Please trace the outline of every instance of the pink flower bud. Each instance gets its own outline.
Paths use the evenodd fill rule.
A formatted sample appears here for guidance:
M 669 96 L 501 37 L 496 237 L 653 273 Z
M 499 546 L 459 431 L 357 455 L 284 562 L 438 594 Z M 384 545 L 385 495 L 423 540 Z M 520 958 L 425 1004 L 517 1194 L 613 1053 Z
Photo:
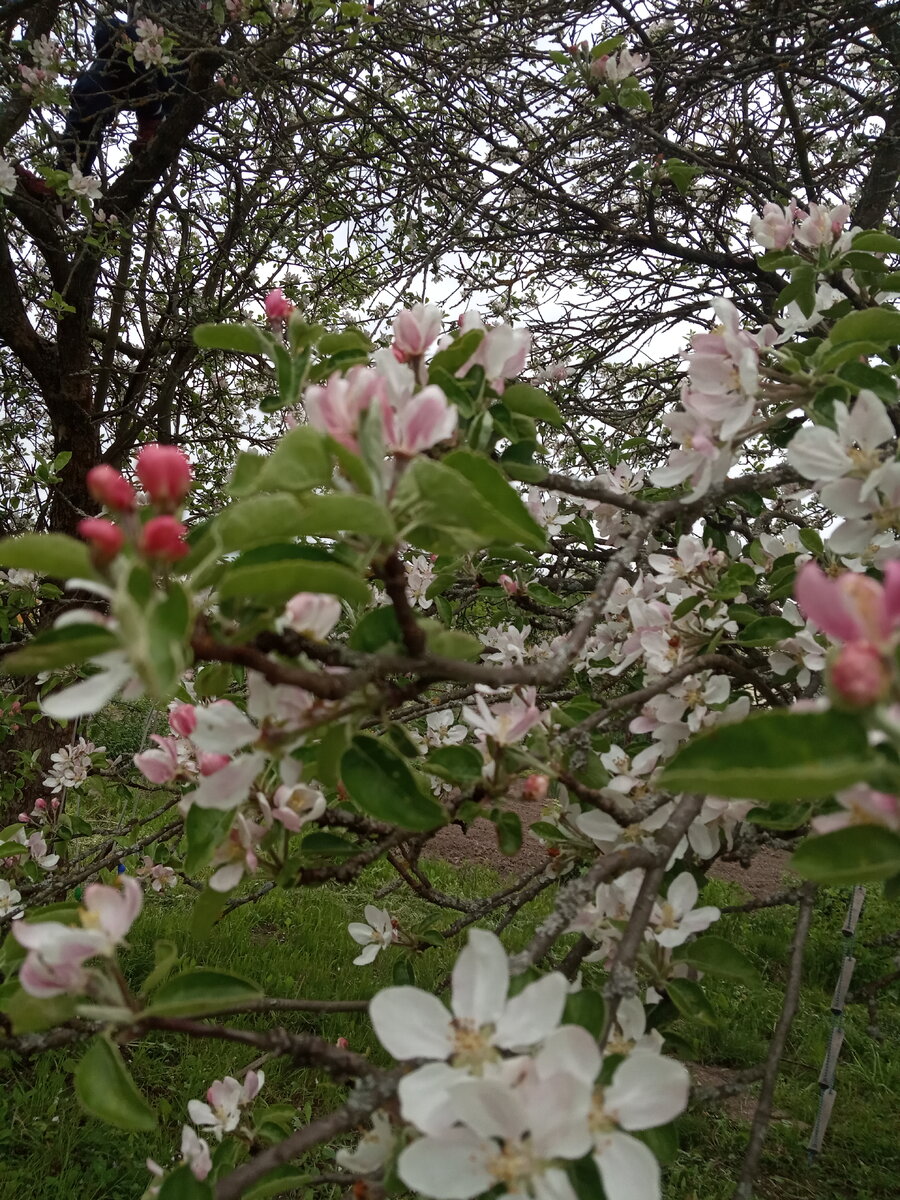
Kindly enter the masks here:
M 519 589 L 518 583 L 507 574 L 501 574 L 497 581 L 507 594 L 512 596 L 518 593 Z
M 141 539 L 141 552 L 148 557 L 171 563 L 183 558 L 190 550 L 184 539 L 187 532 L 187 527 L 170 515 L 163 515 L 150 519 L 143 528 Z
M 108 464 L 103 464 L 93 468 L 87 472 L 86 479 L 87 488 L 93 498 L 110 510 L 118 512 L 132 512 L 136 505 L 136 495 L 135 490 L 122 474 Z
M 182 502 L 190 490 L 192 474 L 190 462 L 182 450 L 172 445 L 151 444 L 143 447 L 138 456 L 135 467 L 138 478 L 155 505 L 171 510 Z
M 208 776 L 216 773 L 228 764 L 231 760 L 230 755 L 210 752 L 202 752 L 197 755 L 197 761 L 198 767 L 202 776 Z
M 171 730 L 179 736 L 189 738 L 195 729 L 197 721 L 195 706 L 188 704 L 181 704 L 169 711 L 168 722 Z
M 102 518 L 85 518 L 78 522 L 77 533 L 90 544 L 92 558 L 96 565 L 104 566 L 113 560 L 119 553 L 124 543 L 124 535 L 121 529 L 112 522 Z
M 524 782 L 523 791 L 523 798 L 528 801 L 539 802 L 543 802 L 547 797 L 549 785 L 549 781 L 546 775 L 536 773 L 527 777 Z
M 337 1047 L 344 1050 L 349 1050 L 349 1041 L 344 1037 L 342 1036 L 337 1039 L 336 1044 Z
M 325 640 L 341 616 L 341 603 L 336 597 L 325 594 L 302 592 L 292 597 L 287 603 L 281 622 L 282 626 L 306 637 L 321 641 Z
M 24 824 L 31 823 L 31 818 L 29 814 L 24 812 L 20 812 L 17 819 Z
M 419 357 L 436 340 L 440 333 L 443 315 L 437 306 L 418 303 L 410 309 L 401 311 L 393 321 L 395 356 L 398 348 L 405 357 Z
M 295 308 L 286 298 L 281 287 L 268 292 L 264 300 L 264 306 L 268 320 L 273 324 L 287 320 Z
M 17 713 L 21 710 L 22 706 L 20 701 L 16 700 L 10 707 L 9 711 L 12 713 Z
M 847 707 L 862 708 L 871 706 L 886 698 L 891 685 L 891 672 L 888 664 L 875 646 L 867 642 L 850 642 L 841 648 L 831 666 L 829 680 L 836 697 Z
M 61 803 L 59 799 L 55 798 L 51 800 L 50 805 L 51 809 L 55 810 L 59 808 Z
M 35 800 L 34 808 L 42 811 L 47 809 L 47 801 L 43 798 L 39 798 Z

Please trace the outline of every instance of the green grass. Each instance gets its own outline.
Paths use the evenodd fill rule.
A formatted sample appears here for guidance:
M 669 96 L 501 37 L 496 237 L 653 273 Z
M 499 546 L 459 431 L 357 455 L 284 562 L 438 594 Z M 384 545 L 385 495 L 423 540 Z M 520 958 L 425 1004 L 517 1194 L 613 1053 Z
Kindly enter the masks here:
M 838 1099 L 822 1156 L 814 1168 L 807 1168 L 805 1146 L 818 1101 L 817 1076 L 830 1028 L 829 1002 L 842 952 L 840 932 L 847 892 L 825 893 L 818 905 L 808 948 L 801 1004 L 775 1099 L 777 1118 L 771 1127 L 757 1196 L 771 1200 L 887 1200 L 896 1196 L 900 1159 L 896 1126 L 897 1098 L 900 1093 L 900 1009 L 896 990 L 879 1009 L 884 1042 L 871 1039 L 864 1010 L 849 1010 L 847 1035 L 838 1070 Z M 106 1200 L 140 1196 L 149 1179 L 143 1164 L 148 1155 L 165 1164 L 177 1146 L 188 1099 L 202 1096 L 212 1079 L 240 1069 L 254 1058 L 254 1050 L 158 1033 L 124 1049 L 137 1083 L 160 1115 L 160 1126 L 150 1135 L 125 1134 L 83 1117 L 73 1094 L 71 1073 L 83 1049 L 45 1054 L 7 1071 L 0 1101 L 0 1200 L 36 1197 L 46 1200 Z M 186 888 L 152 899 L 133 932 L 124 962 L 129 979 L 138 983 L 152 967 L 155 939 L 174 938 L 184 955 L 183 966 L 202 963 L 246 975 L 272 996 L 361 999 L 390 983 L 397 950 L 380 955 L 372 968 L 353 967 L 354 947 L 346 931 L 378 886 L 390 879 L 387 867 L 377 866 L 351 887 L 273 893 L 232 913 L 203 944 L 192 943 L 186 925 L 193 894 Z M 687 1056 L 699 1063 L 743 1068 L 760 1062 L 779 1011 L 794 909 L 773 909 L 722 921 L 716 931 L 734 940 L 759 966 L 765 983 L 758 989 L 706 979 L 720 1019 L 716 1030 L 680 1022 L 674 1030 L 687 1046 Z M 666 1175 L 666 1200 L 725 1200 L 731 1196 L 745 1146 L 748 1121 L 712 1110 L 687 1113 L 679 1122 L 681 1149 Z M 296 1106 L 299 1124 L 339 1102 L 344 1090 L 281 1059 L 266 1063 L 265 1101 Z M 372 1036 L 365 1014 L 285 1014 L 281 1022 L 289 1029 L 348 1039 L 351 1047 L 385 1061 Z M 432 873 L 437 887 L 463 895 L 481 895 L 494 881 L 488 871 L 439 864 Z M 453 918 L 399 892 L 384 902 L 408 927 L 446 926 Z M 448 946 L 416 956 L 416 982 L 429 989 L 443 980 L 456 952 Z M 895 927 L 897 917 L 873 889 L 859 929 L 862 942 Z M 505 938 L 511 950 L 522 944 L 548 904 L 544 898 L 519 917 Z M 860 949 L 856 984 L 882 973 L 888 955 Z M 721 904 L 735 901 L 738 889 L 713 881 L 704 899 Z M 265 1019 L 232 1017 L 227 1023 L 263 1028 Z M 327 1169 L 327 1151 L 315 1163 Z

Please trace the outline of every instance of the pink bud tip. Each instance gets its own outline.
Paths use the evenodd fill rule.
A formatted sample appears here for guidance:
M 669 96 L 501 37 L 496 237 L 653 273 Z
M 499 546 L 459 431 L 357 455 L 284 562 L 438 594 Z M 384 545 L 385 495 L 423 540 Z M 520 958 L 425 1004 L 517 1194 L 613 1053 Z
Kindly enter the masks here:
M 47 806 L 47 801 L 43 798 L 38 798 L 35 802 L 35 808 L 41 810 L 46 810 Z
M 549 783 L 548 777 L 544 775 L 535 773 L 527 777 L 524 783 L 523 792 L 523 798 L 529 801 L 542 802 L 546 799 L 548 793 Z
M 88 490 L 93 498 L 110 510 L 118 512 L 132 512 L 136 505 L 136 493 L 132 485 L 114 468 L 106 463 L 95 467 L 87 472 L 86 479 Z
M 169 725 L 173 732 L 182 737 L 190 737 L 196 727 L 197 720 L 195 707 L 190 704 L 181 704 L 171 710 L 168 719 Z
M 26 824 L 31 822 L 31 818 L 30 815 L 24 812 L 20 812 L 18 815 L 18 821 Z
M 293 311 L 294 307 L 286 298 L 280 287 L 269 292 L 265 297 L 264 304 L 267 317 L 272 323 L 286 321 Z
M 165 562 L 175 562 L 189 553 L 189 548 L 184 539 L 188 528 L 172 516 L 163 515 L 150 519 L 143 528 L 141 539 L 141 550 L 148 557 Z
M 348 1040 L 344 1037 L 339 1037 L 336 1042 L 336 1046 L 341 1049 L 345 1050 L 349 1049 L 349 1044 Z
M 96 564 L 102 566 L 108 564 L 118 555 L 124 543 L 124 535 L 121 529 L 112 522 L 102 518 L 85 518 L 80 521 L 76 527 L 79 535 L 90 544 L 93 558 Z
M 519 586 L 517 582 L 509 576 L 505 574 L 501 574 L 497 580 L 500 585 L 508 595 L 513 595 L 517 594 L 519 590 Z
M 182 502 L 190 489 L 192 475 L 190 461 L 180 448 L 169 445 L 150 444 L 142 448 L 136 460 L 136 472 L 142 485 L 155 505 L 168 509 L 174 508 Z
M 837 698 L 845 705 L 852 708 L 864 708 L 869 707 L 885 699 L 889 691 L 892 677 L 890 667 L 876 647 L 869 642 L 849 642 L 842 647 L 831 666 L 829 681 Z

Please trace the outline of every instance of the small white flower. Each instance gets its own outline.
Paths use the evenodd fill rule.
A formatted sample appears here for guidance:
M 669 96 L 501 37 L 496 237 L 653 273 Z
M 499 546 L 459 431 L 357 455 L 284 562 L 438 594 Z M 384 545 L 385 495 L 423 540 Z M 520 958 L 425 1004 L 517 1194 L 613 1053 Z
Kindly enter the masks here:
M 17 184 L 17 177 L 13 166 L 4 158 L 0 157 L 0 195 L 9 196 L 13 194 Z
M 0 879 L 0 917 L 6 916 L 11 912 L 21 907 L 21 897 L 19 892 L 11 887 L 10 883 L 6 880 Z
M 343 1169 L 355 1175 L 370 1175 L 380 1172 L 388 1160 L 392 1151 L 395 1139 L 390 1120 L 383 1111 L 377 1110 L 372 1115 L 372 1130 L 362 1136 L 355 1150 L 338 1149 L 335 1156 L 338 1165 Z
M 189 1116 L 195 1125 L 210 1128 L 220 1142 L 223 1135 L 236 1129 L 240 1121 L 242 1109 L 251 1103 L 263 1086 L 265 1078 L 264 1071 L 247 1071 L 243 1085 L 235 1078 L 228 1076 L 223 1080 L 215 1080 L 206 1093 L 206 1102 L 191 1099 L 188 1104 Z
M 373 961 L 381 950 L 387 948 L 394 939 L 394 934 L 392 918 L 387 910 L 382 910 L 372 905 L 366 905 L 364 911 L 366 923 L 352 922 L 348 925 L 348 932 L 355 942 L 365 948 L 353 961 L 354 965 L 365 965 Z
M 695 907 L 699 894 L 697 882 L 689 872 L 684 872 L 669 885 L 666 901 L 659 901 L 654 905 L 651 922 L 655 939 L 660 946 L 672 948 L 682 945 L 693 934 L 703 931 L 720 918 L 721 911 L 715 906 Z
M 102 195 L 99 180 L 92 176 L 84 176 L 80 169 L 73 165 L 70 172 L 70 177 L 68 181 L 68 187 L 73 194 L 92 200 L 99 200 Z

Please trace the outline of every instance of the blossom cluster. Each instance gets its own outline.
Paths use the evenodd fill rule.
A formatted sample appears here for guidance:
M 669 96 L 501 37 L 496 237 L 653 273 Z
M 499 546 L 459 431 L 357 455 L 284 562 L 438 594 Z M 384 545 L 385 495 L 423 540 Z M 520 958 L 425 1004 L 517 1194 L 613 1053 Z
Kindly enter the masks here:
M 581 1026 L 561 1024 L 568 990 L 567 980 L 558 973 L 547 974 L 511 996 L 509 962 L 497 936 L 475 928 L 453 967 L 450 1011 L 433 995 L 413 987 L 392 987 L 377 993 L 369 1008 L 377 1038 L 395 1059 L 421 1063 L 399 1081 L 400 1116 L 419 1135 L 399 1152 L 396 1172 L 409 1189 L 435 1200 L 469 1200 L 498 1186 L 508 1195 L 544 1195 L 575 1200 L 566 1167 L 589 1155 L 594 1159 L 609 1200 L 653 1200 L 660 1195 L 659 1166 L 651 1150 L 631 1134 L 667 1124 L 686 1107 L 690 1079 L 684 1066 L 659 1054 L 659 1040 L 642 1034 L 632 1042 L 619 1033 L 614 1053 L 624 1055 L 607 1082 L 600 1084 L 604 1059 L 593 1036 Z M 383 1168 L 395 1151 L 395 1138 L 385 1114 L 376 1114 L 373 1130 L 354 1151 L 339 1151 L 338 1163 L 357 1174 L 371 1174 Z

